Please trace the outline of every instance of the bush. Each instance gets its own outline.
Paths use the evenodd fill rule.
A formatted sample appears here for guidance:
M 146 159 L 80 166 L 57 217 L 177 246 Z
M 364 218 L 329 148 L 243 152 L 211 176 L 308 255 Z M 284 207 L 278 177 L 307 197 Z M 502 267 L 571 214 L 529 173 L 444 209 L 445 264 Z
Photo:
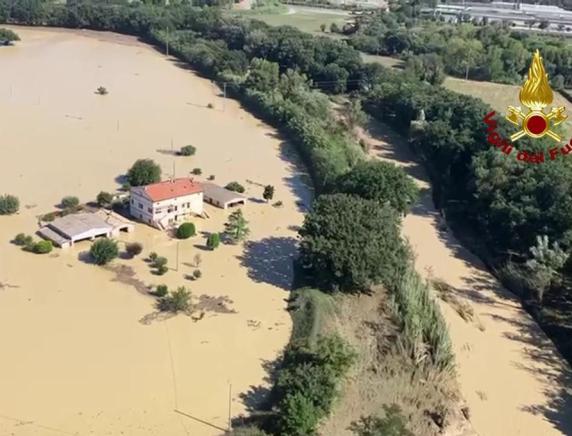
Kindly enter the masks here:
M 9 215 L 18 212 L 20 204 L 18 198 L 12 195 L 7 194 L 0 196 L 0 215 Z
M 105 87 L 101 86 L 97 88 L 96 93 L 96 94 L 101 95 L 106 95 L 108 94 L 108 90 Z
M 196 175 L 200 176 L 202 173 L 202 172 L 201 168 L 195 168 L 190 172 L 194 175 Z
M 159 182 L 161 179 L 161 170 L 160 166 L 150 159 L 140 159 L 135 162 L 132 167 L 128 170 L 127 177 L 130 186 L 143 186 Z
M 263 198 L 267 201 L 272 200 L 274 195 L 275 188 L 271 185 L 266 185 L 263 192 Z
M 51 212 L 46 214 L 41 217 L 41 220 L 47 222 L 51 222 L 55 220 L 56 218 L 60 216 L 60 213 L 58 212 Z
M 363 417 L 357 422 L 353 422 L 349 429 L 357 436 L 415 436 L 407 429 L 404 416 L 402 415 L 400 407 L 394 403 L 391 406 L 384 405 L 385 415 L 383 419 L 376 417 Z
M 110 207 L 113 201 L 113 196 L 112 194 L 107 192 L 101 191 L 97 196 L 96 200 L 97 204 L 101 207 Z
M 158 257 L 158 254 L 155 252 L 151 252 L 149 255 L 149 260 L 154 263 Z
M 119 252 L 118 246 L 116 241 L 107 238 L 103 238 L 95 241 L 90 249 L 90 255 L 97 265 L 104 265 L 114 259 L 118 256 Z
M 168 259 L 164 257 L 160 256 L 158 258 L 157 256 L 153 262 L 153 266 L 157 268 L 165 267 L 167 265 L 168 261 Z
M 67 196 L 63 198 L 61 202 L 61 206 L 65 209 L 74 209 L 78 207 L 80 202 L 78 198 L 74 196 Z
M 372 285 L 381 283 L 386 284 L 391 283 L 400 267 L 407 262 L 408 252 L 400 236 L 400 223 L 394 210 L 387 206 L 381 206 L 378 202 L 344 194 L 321 195 L 314 203 L 312 211 L 307 215 L 300 232 L 302 239 L 300 246 L 301 264 L 311 280 L 318 286 L 326 290 L 339 289 L 343 291 L 365 291 Z
M 176 232 L 176 235 L 178 239 L 187 239 L 193 236 L 195 236 L 196 232 L 195 224 L 191 223 L 182 223 L 178 228 Z
M 168 271 L 168 270 L 167 266 L 163 265 L 158 267 L 156 271 L 158 275 L 163 275 L 167 273 Z
M 168 293 L 168 287 L 165 285 L 158 285 L 153 293 L 154 296 L 161 298 L 161 297 L 165 297 Z
M 197 269 L 193 271 L 193 277 L 195 280 L 199 279 L 202 275 L 201 271 L 198 269 Z
M 38 242 L 33 245 L 32 251 L 37 254 L 45 254 L 50 253 L 53 249 L 53 245 L 51 241 L 47 240 L 43 240 Z
M 219 233 L 213 233 L 208 236 L 207 241 L 207 246 L 210 250 L 214 250 L 215 249 L 219 246 L 221 241 Z
M 212 181 L 216 180 L 215 179 L 215 175 L 209 175 L 207 179 L 207 180 Z
M 185 156 L 192 156 L 196 153 L 196 149 L 195 147 L 191 145 L 187 145 L 187 146 L 182 147 L 179 152 L 180 155 Z
M 176 291 L 171 292 L 170 294 L 163 297 L 158 301 L 157 306 L 160 311 L 166 311 L 176 313 L 182 311 L 188 312 L 191 308 L 191 293 L 183 287 L 179 287 Z
M 245 188 L 239 183 L 235 181 L 228 183 L 225 187 L 225 189 L 236 192 L 240 193 L 244 193 L 245 192 Z
M 142 251 L 143 250 L 143 246 L 142 244 L 137 242 L 132 242 L 134 243 L 128 243 L 126 246 L 126 250 L 128 254 L 132 257 L 139 255 Z
M 20 233 L 15 236 L 13 243 L 16 245 L 21 246 L 27 246 L 32 244 L 33 240 L 32 236 L 26 235 L 22 233 Z
M 18 35 L 10 29 L 0 28 L 0 45 L 9 45 L 13 42 L 15 41 L 19 41 L 20 39 Z

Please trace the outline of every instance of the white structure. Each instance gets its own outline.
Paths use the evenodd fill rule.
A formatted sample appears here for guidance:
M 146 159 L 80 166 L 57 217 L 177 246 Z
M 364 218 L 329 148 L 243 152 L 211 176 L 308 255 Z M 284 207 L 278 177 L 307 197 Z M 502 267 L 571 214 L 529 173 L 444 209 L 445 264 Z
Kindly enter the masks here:
M 130 212 L 133 217 L 160 229 L 165 229 L 177 223 L 185 222 L 193 215 L 203 215 L 203 186 L 191 178 L 179 178 L 139 187 L 131 188 Z
M 212 183 L 205 182 L 203 183 L 204 201 L 221 208 L 225 209 L 240 205 L 245 205 L 246 198 L 242 195 Z
M 94 213 L 85 213 L 71 214 L 57 219 L 41 228 L 37 233 L 45 239 L 51 240 L 56 245 L 62 248 L 67 248 L 71 246 L 76 242 L 87 239 L 92 240 L 100 236 L 104 236 L 109 237 L 118 235 L 120 231 L 125 231 L 130 232 L 134 230 L 133 223 L 113 212 L 100 210 Z

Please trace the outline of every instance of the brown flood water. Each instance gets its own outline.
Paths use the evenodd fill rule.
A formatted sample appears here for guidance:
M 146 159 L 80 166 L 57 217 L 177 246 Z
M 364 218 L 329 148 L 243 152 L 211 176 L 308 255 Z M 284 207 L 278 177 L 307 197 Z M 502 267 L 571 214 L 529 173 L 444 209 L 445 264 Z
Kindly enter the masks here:
M 285 309 L 296 242 L 295 226 L 304 220 L 296 201 L 310 202 L 311 193 L 288 145 L 271 129 L 241 109 L 235 101 L 223 101 L 214 85 L 132 38 L 105 33 L 15 27 L 23 42 L 0 50 L 0 192 L 18 195 L 22 205 L 19 215 L 0 218 L 0 435 L 217 435 L 226 430 L 229 414 L 235 416 L 247 410 L 243 395 L 252 387 L 266 384 L 265 364 L 275 359 L 288 341 L 292 323 Z M 199 322 L 182 315 L 165 320 L 147 316 L 154 312 L 154 299 L 139 292 L 133 285 L 117 280 L 114 273 L 81 261 L 82 253 L 89 249 L 90 242 L 42 256 L 23 252 L 9 242 L 18 232 L 34 233 L 37 215 L 52 210 L 64 195 L 76 195 L 83 201 L 92 201 L 100 190 L 114 191 L 119 186 L 116 180 L 137 158 L 152 158 L 161 164 L 165 178 L 172 172 L 171 140 L 176 148 L 192 143 L 198 149 L 196 157 L 175 159 L 177 176 L 187 175 L 195 167 L 202 168 L 204 178 L 212 173 L 221 185 L 236 179 L 247 187 L 247 196 L 255 198 L 243 208 L 251 229 L 251 244 L 244 247 L 226 245 L 213 252 L 202 250 L 203 236 L 180 242 L 177 272 L 177 242 L 162 233 L 142 225 L 121 239 L 142 242 L 145 247 L 142 257 L 113 263 L 131 267 L 142 285 L 166 283 L 171 287 L 186 285 L 198 303 L 200 296 L 227 297 L 234 314 L 208 310 Z M 151 250 L 167 257 L 172 269 L 164 277 L 153 276 L 143 259 Z M 208 207 L 211 219 L 196 219 L 198 231 L 222 231 L 228 212 Z M 275 198 L 285 204 L 279 209 L 259 201 L 265 184 L 276 186 Z M 203 277 L 194 282 L 184 278 L 196 268 L 190 264 L 199 252 Z M 104 97 L 93 94 L 98 86 L 105 86 L 110 93 Z

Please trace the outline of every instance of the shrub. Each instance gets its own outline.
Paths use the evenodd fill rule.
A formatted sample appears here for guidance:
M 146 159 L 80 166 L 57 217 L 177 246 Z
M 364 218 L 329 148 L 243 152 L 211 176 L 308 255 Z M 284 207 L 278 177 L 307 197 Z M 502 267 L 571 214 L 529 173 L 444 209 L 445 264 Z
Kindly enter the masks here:
M 263 192 L 263 198 L 267 201 L 272 200 L 274 195 L 275 188 L 271 185 L 266 185 Z
M 165 297 L 168 293 L 168 287 L 165 285 L 158 285 L 153 293 L 154 296 L 161 298 L 161 297 Z
M 78 207 L 80 202 L 78 198 L 74 196 L 67 196 L 62 199 L 61 204 L 64 209 L 74 209 Z
M 132 242 L 134 243 L 128 243 L 126 246 L 126 250 L 128 254 L 132 257 L 139 255 L 142 251 L 143 250 L 143 246 L 142 244 L 137 242 Z
M 113 201 L 113 196 L 112 194 L 107 192 L 101 191 L 97 196 L 96 200 L 97 204 L 101 207 L 110 207 Z
M 278 208 L 282 207 L 283 206 L 283 202 L 282 201 L 278 201 L 274 203 L 273 202 L 272 206 Z
M 196 229 L 194 224 L 192 223 L 182 223 L 178 228 L 176 232 L 176 235 L 178 239 L 187 239 L 195 235 L 196 233 Z
M 32 248 L 32 251 L 37 254 L 45 254 L 50 253 L 53 249 L 53 245 L 51 241 L 47 240 L 43 240 L 34 244 Z
M 151 252 L 149 255 L 149 259 L 151 262 L 155 262 L 158 257 L 158 254 L 155 252 Z
M 9 45 L 14 41 L 19 41 L 20 39 L 18 35 L 10 29 L 0 28 L 0 45 Z
M 108 90 L 105 87 L 101 86 L 97 88 L 96 93 L 96 94 L 101 95 L 106 95 L 108 94 Z
M 235 181 L 228 183 L 225 187 L 225 189 L 236 192 L 240 193 L 244 193 L 245 192 L 245 188 L 239 183 Z
M 163 275 L 167 273 L 168 271 L 168 269 L 166 265 L 158 266 L 156 271 L 158 275 Z
M 208 180 L 210 181 L 214 181 L 215 179 L 215 175 L 210 175 L 209 177 L 208 175 Z
M 25 246 L 30 245 L 33 241 L 33 240 L 32 236 L 26 235 L 22 233 L 18 233 L 14 239 L 13 243 L 16 245 L 21 246 Z
M 153 262 L 153 266 L 157 268 L 165 267 L 167 265 L 168 261 L 168 259 L 164 257 L 160 256 L 158 258 L 157 256 Z
M 102 238 L 94 242 L 90 249 L 90 254 L 95 263 L 99 265 L 104 265 L 114 259 L 118 256 L 119 252 L 118 246 L 116 241 L 106 238 Z
M 180 149 L 179 154 L 183 156 L 191 156 L 195 154 L 196 153 L 196 149 L 194 146 L 190 145 L 186 145 Z
M 41 220 L 47 222 L 51 222 L 55 220 L 60 214 L 59 212 L 51 212 L 46 214 L 41 217 Z
M 202 173 L 202 172 L 201 168 L 195 168 L 190 172 L 194 175 L 201 175 Z
M 295 393 L 285 397 L 279 405 L 279 422 L 280 434 L 287 436 L 308 436 L 316 434 L 315 430 L 320 418 L 320 413 L 309 398 L 300 393 Z
M 220 244 L 220 234 L 218 233 L 213 233 L 208 236 L 207 240 L 207 244 L 206 244 L 209 249 L 212 250 L 216 249 Z
M 160 166 L 150 159 L 140 159 L 135 162 L 132 167 L 128 170 L 127 177 L 130 186 L 143 186 L 159 182 L 161 178 L 161 170 Z
M 191 306 L 191 293 L 187 291 L 185 287 L 180 287 L 175 291 L 171 292 L 170 294 L 163 297 L 158 301 L 157 306 L 160 311 L 166 311 L 176 313 L 182 311 L 186 312 L 190 310 Z
M 9 215 L 18 212 L 20 204 L 18 198 L 12 195 L 7 194 L 0 196 L 0 215 Z
M 212 109 L 214 109 L 214 105 L 212 103 L 208 103 L 207 106 L 207 108 Z
M 194 255 L 193 259 L 195 267 L 199 267 L 202 261 L 202 257 L 201 257 L 200 253 L 198 253 Z
M 349 429 L 357 436 L 415 436 L 407 429 L 404 416 L 402 415 L 400 407 L 394 403 L 391 406 L 385 405 L 383 407 L 385 411 L 385 416 L 383 419 L 376 417 L 363 417 L 357 422 L 353 422 Z
M 193 271 L 193 277 L 195 280 L 200 278 L 202 275 L 201 271 L 198 269 L 197 269 Z

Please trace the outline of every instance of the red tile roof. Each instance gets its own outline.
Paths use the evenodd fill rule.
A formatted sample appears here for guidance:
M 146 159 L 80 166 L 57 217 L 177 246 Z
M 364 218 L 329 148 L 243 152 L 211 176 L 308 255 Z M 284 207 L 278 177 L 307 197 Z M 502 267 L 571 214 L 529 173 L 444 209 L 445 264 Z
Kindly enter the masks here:
M 154 202 L 156 202 L 202 192 L 203 190 L 202 185 L 190 178 L 178 178 L 180 179 L 169 180 L 149 185 L 142 187 L 146 195 Z

